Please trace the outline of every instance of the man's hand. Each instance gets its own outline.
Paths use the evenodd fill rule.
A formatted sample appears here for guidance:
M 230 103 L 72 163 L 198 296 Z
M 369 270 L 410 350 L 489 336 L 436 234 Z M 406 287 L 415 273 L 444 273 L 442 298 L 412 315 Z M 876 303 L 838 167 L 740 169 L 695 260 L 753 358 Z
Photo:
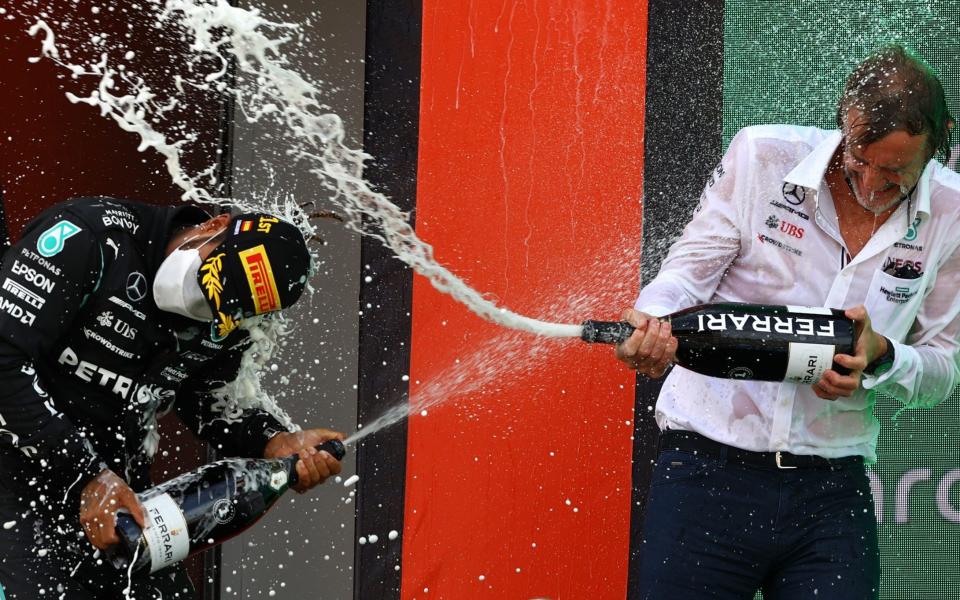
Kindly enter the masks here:
M 141 528 L 146 529 L 143 509 L 135 493 L 124 480 L 108 469 L 104 469 L 100 474 L 86 485 L 81 493 L 80 514 L 80 522 L 89 541 L 97 548 L 103 550 L 120 541 L 115 531 L 117 511 L 122 508 L 126 509 Z
M 825 371 L 821 379 L 811 387 L 817 396 L 826 400 L 835 400 L 840 397 L 849 397 L 859 388 L 862 372 L 867 365 L 886 351 L 887 347 L 887 339 L 873 330 L 869 316 L 864 306 L 860 305 L 845 311 L 845 315 L 854 321 L 857 333 L 857 341 L 854 355 L 838 354 L 834 356 L 835 362 L 851 370 L 850 375 L 842 375 L 831 369 Z
M 677 339 L 671 335 L 671 326 L 669 322 L 662 322 L 656 317 L 628 308 L 621 317 L 636 328 L 633 335 L 615 348 L 616 358 L 650 378 L 659 378 L 676 359 Z
M 332 475 L 340 474 L 341 468 L 340 462 L 326 451 L 317 451 L 315 447 L 330 439 L 338 439 L 342 441 L 345 436 L 341 433 L 321 428 L 317 428 L 293 433 L 283 432 L 277 434 L 269 440 L 264 451 L 264 458 L 280 458 L 298 454 L 300 459 L 296 465 L 299 482 L 291 488 L 298 492 L 303 493 L 322 483 Z

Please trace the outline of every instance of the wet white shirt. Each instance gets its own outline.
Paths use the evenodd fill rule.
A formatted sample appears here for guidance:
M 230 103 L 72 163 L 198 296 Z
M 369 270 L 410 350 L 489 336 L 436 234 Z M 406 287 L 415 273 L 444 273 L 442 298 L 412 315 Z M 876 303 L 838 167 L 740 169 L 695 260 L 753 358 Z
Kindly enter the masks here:
M 926 167 L 913 193 L 873 235 L 864 248 L 851 260 L 844 246 L 833 201 L 823 175 L 840 141 L 840 132 L 793 126 L 767 125 L 746 128 L 737 134 L 706 187 L 697 211 L 664 261 L 657 277 L 641 291 L 635 307 L 658 317 L 701 303 L 738 302 L 842 308 L 865 304 L 875 330 L 894 342 L 896 358 L 892 368 L 878 377 L 864 376 L 861 389 L 850 397 L 829 401 L 817 398 L 810 386 L 787 383 L 729 380 L 707 377 L 677 366 L 666 379 L 655 407 L 659 428 L 691 430 L 729 445 L 756 451 L 782 451 L 831 457 L 861 455 L 875 461 L 879 422 L 873 414 L 874 390 L 890 394 L 907 406 L 932 406 L 946 398 L 960 379 L 955 357 L 960 344 L 960 176 L 932 160 Z

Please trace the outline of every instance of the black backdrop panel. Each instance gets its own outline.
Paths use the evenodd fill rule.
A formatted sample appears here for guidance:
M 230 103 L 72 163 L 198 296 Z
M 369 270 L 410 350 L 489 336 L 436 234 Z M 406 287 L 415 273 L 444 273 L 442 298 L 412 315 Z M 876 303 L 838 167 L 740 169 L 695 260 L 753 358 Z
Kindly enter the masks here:
M 721 156 L 723 45 L 723 1 L 711 0 L 694 3 L 669 0 L 649 0 L 647 81 L 645 123 L 642 280 L 645 284 L 655 275 L 667 250 L 693 212 L 708 176 Z M 630 555 L 628 578 L 628 599 L 643 599 L 636 577 L 642 553 L 642 527 L 649 484 L 659 431 L 653 417 L 653 408 L 662 381 L 637 377 L 635 406 Z
M 364 130 L 364 150 L 377 160 L 367 165 L 365 178 L 403 210 L 414 210 L 416 194 L 422 6 L 420 0 L 374 1 L 367 1 L 367 37 Z M 361 426 L 407 398 L 408 386 L 400 383 L 404 374 L 409 373 L 412 289 L 412 271 L 374 239 L 364 235 L 361 252 L 362 265 L 370 282 L 361 285 L 359 354 L 358 419 Z M 407 435 L 405 421 L 362 441 L 358 449 L 357 532 L 403 530 Z M 356 544 L 354 596 L 357 600 L 386 600 L 400 597 L 402 544 Z

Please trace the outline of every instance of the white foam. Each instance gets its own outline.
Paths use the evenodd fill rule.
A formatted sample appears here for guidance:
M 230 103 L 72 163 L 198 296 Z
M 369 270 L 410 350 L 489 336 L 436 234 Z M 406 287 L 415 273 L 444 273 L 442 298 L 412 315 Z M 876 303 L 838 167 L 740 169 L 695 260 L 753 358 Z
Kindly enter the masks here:
M 498 306 L 434 260 L 432 247 L 415 235 L 409 215 L 372 188 L 362 177 L 363 163 L 369 157 L 360 150 L 348 148 L 344 143 L 345 134 L 340 116 L 323 110 L 322 91 L 289 66 L 282 47 L 298 39 L 301 31 L 296 24 L 268 21 L 256 11 L 231 6 L 224 0 L 205 2 L 193 0 L 167 0 L 158 22 L 174 22 L 187 30 L 192 68 L 212 59 L 218 66 L 198 79 L 178 78 L 179 84 L 207 90 L 213 87 L 234 93 L 247 121 L 274 120 L 284 126 L 288 156 L 305 163 L 323 188 L 330 192 L 332 201 L 349 216 L 349 224 L 360 232 L 380 239 L 404 262 L 429 279 L 435 288 L 454 297 L 480 316 L 504 326 L 550 337 L 578 337 L 580 326 L 552 323 L 520 315 Z M 157 93 L 141 79 L 112 67 L 107 52 L 97 64 L 72 65 L 60 60 L 52 30 L 40 20 L 30 30 L 46 32 L 41 53 L 76 73 L 101 78 L 96 91 L 85 97 L 69 93 L 70 101 L 96 107 L 124 130 L 141 136 L 140 151 L 153 149 L 165 157 L 167 170 L 185 199 L 222 205 L 226 201 L 214 197 L 203 185 L 211 171 L 190 175 L 184 169 L 181 155 L 187 140 L 169 141 L 154 125 L 174 104 L 159 105 Z M 227 85 L 230 62 L 234 60 L 242 82 L 232 89 Z M 377 226 L 376 230 L 362 225 L 361 216 L 369 217 Z

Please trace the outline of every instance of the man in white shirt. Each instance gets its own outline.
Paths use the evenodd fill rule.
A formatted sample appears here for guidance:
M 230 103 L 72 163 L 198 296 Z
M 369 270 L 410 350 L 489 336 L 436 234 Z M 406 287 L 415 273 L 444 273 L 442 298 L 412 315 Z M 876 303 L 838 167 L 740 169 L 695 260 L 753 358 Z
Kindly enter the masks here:
M 875 461 L 879 424 L 872 411 L 876 391 L 885 392 L 909 407 L 931 406 L 945 399 L 960 379 L 955 358 L 960 341 L 960 177 L 932 159 L 938 153 L 949 159 L 951 119 L 939 79 L 926 65 L 899 47 L 888 47 L 867 59 L 849 76 L 838 107 L 838 131 L 779 125 L 749 127 L 737 133 L 708 184 L 695 214 L 665 260 L 657 277 L 641 291 L 634 308 L 623 315 L 637 331 L 616 349 L 618 358 L 647 376 L 660 378 L 672 362 L 678 342 L 656 317 L 701 303 L 740 302 L 844 308 L 861 331 L 854 356 L 837 355 L 836 362 L 852 371 L 846 376 L 829 369 L 814 386 L 711 378 L 677 367 L 666 378 L 656 406 L 656 420 L 663 431 L 648 501 L 640 579 L 645 599 L 722 598 L 750 600 L 759 588 L 767 599 L 876 599 L 879 581 L 876 522 L 864 464 Z

